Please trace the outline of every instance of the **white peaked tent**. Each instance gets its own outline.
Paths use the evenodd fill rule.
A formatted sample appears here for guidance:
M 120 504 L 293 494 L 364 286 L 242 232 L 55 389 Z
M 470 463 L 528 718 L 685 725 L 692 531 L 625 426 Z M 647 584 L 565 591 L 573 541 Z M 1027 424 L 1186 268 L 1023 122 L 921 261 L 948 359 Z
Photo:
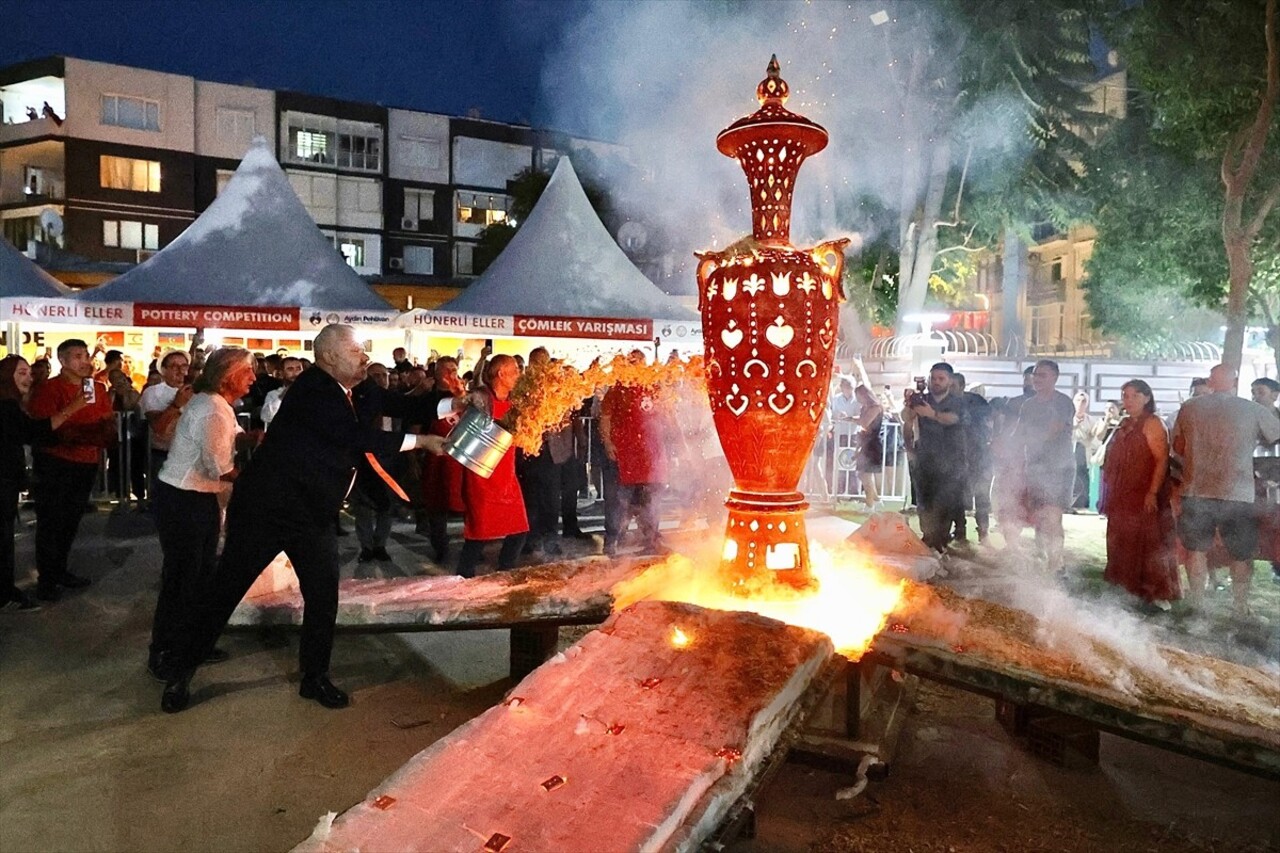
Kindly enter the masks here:
M 70 293 L 68 289 L 11 245 L 6 239 L 0 236 L 0 297 L 25 297 L 56 298 L 65 297 Z
M 344 260 L 313 222 L 263 138 L 257 138 L 218 198 L 172 243 L 145 262 L 107 284 L 81 294 L 81 299 L 97 302 L 132 302 L 216 306 L 264 306 L 312 308 L 326 310 L 385 310 L 390 307 Z
M 697 315 L 661 291 L 630 262 L 593 210 L 567 157 L 562 157 L 537 205 L 504 250 L 485 271 L 457 297 L 441 306 L 438 311 L 490 315 L 547 316 L 591 318 L 697 320 Z

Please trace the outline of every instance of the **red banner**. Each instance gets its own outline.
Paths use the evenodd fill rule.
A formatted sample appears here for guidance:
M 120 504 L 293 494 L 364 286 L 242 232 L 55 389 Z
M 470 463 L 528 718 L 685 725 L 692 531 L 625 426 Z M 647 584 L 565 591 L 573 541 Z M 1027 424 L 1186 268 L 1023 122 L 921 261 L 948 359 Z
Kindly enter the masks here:
M 133 325 L 151 327 L 160 326 L 169 327 L 294 331 L 299 328 L 300 309 L 293 307 L 224 307 L 135 303 L 133 307 Z
M 527 337 L 553 337 L 649 341 L 654 337 L 654 323 L 650 320 L 560 317 L 537 317 L 515 316 L 515 335 Z

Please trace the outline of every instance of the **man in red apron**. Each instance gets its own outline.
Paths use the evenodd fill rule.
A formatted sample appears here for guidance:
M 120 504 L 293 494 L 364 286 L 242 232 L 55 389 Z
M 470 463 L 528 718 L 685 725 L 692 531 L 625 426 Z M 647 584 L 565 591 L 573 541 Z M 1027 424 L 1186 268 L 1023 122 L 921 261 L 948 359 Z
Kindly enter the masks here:
M 458 566 L 458 574 L 464 577 L 474 577 L 476 567 L 482 559 L 484 543 L 496 539 L 503 539 L 498 561 L 498 569 L 515 568 L 529 526 L 526 515 L 523 496 L 515 473 L 515 453 L 509 449 L 487 480 L 468 470 L 463 471 L 462 492 L 464 508 L 464 540 Z M 519 367 L 510 355 L 496 355 L 486 364 L 484 374 L 486 388 L 473 394 L 473 402 L 480 404 L 495 420 L 503 417 L 511 408 L 509 397 L 519 375 Z

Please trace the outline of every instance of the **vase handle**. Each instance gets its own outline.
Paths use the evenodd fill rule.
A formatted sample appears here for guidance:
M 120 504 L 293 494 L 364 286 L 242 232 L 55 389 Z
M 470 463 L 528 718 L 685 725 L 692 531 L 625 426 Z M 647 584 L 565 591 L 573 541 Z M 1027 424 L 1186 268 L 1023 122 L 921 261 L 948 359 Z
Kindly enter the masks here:
M 696 270 L 698 303 L 699 313 L 705 312 L 708 299 L 706 287 L 708 280 L 719 264 L 717 259 L 710 256 L 710 253 L 695 253 L 699 260 Z
M 847 237 L 834 240 L 827 241 L 816 247 L 814 253 L 820 264 L 824 273 L 832 277 L 834 287 L 838 303 L 843 303 L 847 299 L 843 286 L 843 271 L 846 259 L 844 253 L 844 248 L 851 242 Z

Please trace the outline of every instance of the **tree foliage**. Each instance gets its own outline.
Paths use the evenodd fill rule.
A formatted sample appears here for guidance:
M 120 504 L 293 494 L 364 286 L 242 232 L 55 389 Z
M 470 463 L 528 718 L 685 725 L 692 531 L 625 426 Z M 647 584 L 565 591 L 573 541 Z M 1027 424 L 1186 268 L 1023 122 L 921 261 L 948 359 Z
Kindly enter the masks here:
M 512 198 L 508 220 L 490 225 L 481 231 L 473 256 L 473 270 L 477 275 L 483 273 L 509 243 L 521 225 L 532 212 L 550 180 L 551 172 L 529 167 L 520 171 L 507 182 L 507 189 Z M 600 183 L 590 177 L 593 164 L 588 151 L 573 155 L 575 164 L 580 171 L 580 180 L 588 200 L 597 214 L 605 221 L 611 212 L 611 199 Z
M 1009 224 L 1070 220 L 1080 214 L 1077 163 L 1084 149 L 1080 133 L 1092 129 L 1102 117 L 1092 114 L 1083 84 L 1095 76 L 1088 50 L 1087 0 L 1050 0 L 1034 3 L 1000 0 L 978 4 L 950 0 L 944 3 L 905 7 L 899 14 L 926 28 L 930 8 L 944 10 L 944 18 L 954 22 L 959 40 L 951 50 L 928 50 L 916 39 L 899 49 L 906 56 L 899 82 L 903 103 L 916 105 L 903 121 L 906 151 L 918 152 L 905 162 L 898 216 L 898 245 L 902 268 L 898 317 L 922 309 L 931 283 L 945 282 L 944 268 L 966 266 L 956 257 L 938 265 L 939 253 L 971 252 L 982 247 L 994 247 Z
M 1149 148 L 1183 163 L 1195 184 L 1188 192 L 1197 192 L 1206 174 L 1216 174 L 1219 183 L 1215 206 L 1218 216 L 1217 250 L 1227 275 L 1209 275 L 1195 259 L 1186 259 L 1191 278 L 1182 292 L 1202 303 L 1221 307 L 1227 320 L 1226 361 L 1239 365 L 1245 324 L 1250 314 L 1268 316 L 1274 327 L 1276 306 L 1273 258 L 1278 248 L 1274 207 L 1280 200 L 1280 146 L 1277 142 L 1277 101 L 1280 96 L 1280 52 L 1276 44 L 1276 0 L 1163 0 L 1124 6 L 1105 22 L 1109 36 L 1129 62 L 1132 79 L 1149 109 Z

